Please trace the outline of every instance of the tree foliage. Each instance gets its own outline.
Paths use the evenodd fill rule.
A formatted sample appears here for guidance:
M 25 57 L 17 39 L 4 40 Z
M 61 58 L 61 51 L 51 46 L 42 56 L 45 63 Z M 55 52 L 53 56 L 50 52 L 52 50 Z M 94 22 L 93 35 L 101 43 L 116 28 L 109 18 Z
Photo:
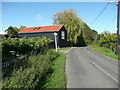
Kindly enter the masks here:
M 59 12 L 57 12 L 53 17 L 54 21 L 53 24 L 64 24 L 65 28 L 67 29 L 68 35 L 68 40 L 69 40 L 71 45 L 73 45 L 77 43 L 77 38 L 80 34 L 82 28 L 81 28 L 83 23 L 81 19 L 77 16 L 77 12 L 75 10 L 71 9 L 69 9 Z
M 26 28 L 26 26 L 20 26 L 19 31 L 23 29 L 24 28 Z
M 7 31 L 8 36 L 13 37 L 17 37 L 17 32 L 20 30 L 16 27 L 14 27 L 10 26 L 10 28 L 9 26 L 7 30 L 6 28 L 6 33 Z
M 22 30 L 22 29 L 26 27 L 24 26 L 20 26 L 20 28 L 9 26 L 11 27 L 7 27 L 9 28 L 4 31 L 8 33 L 7 34 L 8 36 L 13 38 L 16 37 L 17 37 L 17 35 L 18 31 Z
M 108 31 L 104 31 L 104 32 L 100 34 L 100 40 L 99 38 L 100 46 L 101 46 L 105 47 L 110 48 L 113 46 L 115 46 L 116 39 L 116 35 L 111 33 Z
M 96 43 L 101 47 L 104 47 L 110 49 L 114 52 L 116 52 L 116 47 L 115 49 L 116 45 L 116 34 L 114 33 L 110 33 L 109 31 L 105 31 L 102 33 L 97 35 L 96 39 Z
M 65 27 L 67 31 L 68 35 L 68 39 L 70 43 L 70 45 L 75 46 L 73 45 L 77 46 L 75 45 L 80 46 L 82 46 L 92 42 L 96 36 L 97 32 L 95 30 L 91 30 L 88 25 L 81 20 L 78 16 L 76 11 L 73 9 L 69 9 L 59 12 L 57 12 L 53 17 L 54 21 L 53 24 L 63 24 Z
M 16 56 L 16 54 L 23 55 L 27 54 L 28 55 L 32 52 L 36 52 L 36 54 L 41 52 L 45 50 L 45 47 L 47 47 L 49 43 L 49 39 L 45 38 L 47 37 L 39 38 L 41 37 L 27 39 L 26 37 L 25 37 L 21 39 L 15 38 L 11 38 L 5 39 L 5 37 L 3 41 L 2 39 L 2 49 L 3 57 L 7 57 L 7 54 L 9 56 L 10 55 L 10 51 L 14 51 Z
M 83 30 L 85 41 L 87 44 L 91 44 L 95 39 L 98 33 L 97 31 L 93 30 L 91 30 L 89 26 L 85 23 L 84 22 L 83 29 Z

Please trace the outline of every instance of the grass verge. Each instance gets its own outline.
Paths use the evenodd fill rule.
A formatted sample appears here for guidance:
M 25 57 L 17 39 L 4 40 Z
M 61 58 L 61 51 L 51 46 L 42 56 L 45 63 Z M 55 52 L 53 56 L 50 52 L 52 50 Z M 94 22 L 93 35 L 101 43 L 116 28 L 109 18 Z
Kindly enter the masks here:
M 23 60 L 18 60 L 14 63 L 13 68 L 11 68 L 12 66 L 8 68 L 5 69 L 3 73 L 4 77 L 1 79 L 3 79 L 2 82 L 2 87 L 5 88 L 33 88 L 38 89 L 42 87 L 42 85 L 44 82 L 42 77 L 44 76 L 44 77 L 46 76 L 47 78 L 47 74 L 53 65 L 53 62 L 57 59 L 55 58 L 59 57 L 58 53 L 54 52 L 49 50 L 50 51 L 46 51 L 48 52 L 42 54 L 32 55 L 29 57 Z M 7 72 L 7 71 L 11 71 L 12 72 Z
M 65 67 L 66 55 L 63 53 L 59 52 L 55 52 L 51 50 L 50 50 L 43 54 L 41 54 L 33 55 L 28 58 L 24 60 L 17 60 L 15 63 L 13 69 L 7 68 L 8 71 L 12 71 L 10 73 L 5 71 L 3 74 L 4 74 L 4 77 L 2 81 L 2 87 L 5 88 L 33 88 L 37 89 L 44 88 L 65 88 L 66 84 Z
M 58 48 L 58 50 L 68 50 L 74 47 L 66 47 L 64 48 Z
M 69 50 L 73 48 L 76 48 L 74 47 L 62 47 L 64 48 L 59 48 L 56 50 Z M 51 50 L 55 50 L 57 49 L 53 49 Z
M 65 88 L 66 86 L 66 82 L 65 69 L 65 65 L 66 55 L 64 53 L 58 52 L 59 55 L 58 59 L 57 57 L 53 63 L 53 65 L 51 69 L 52 69 L 52 70 L 51 74 L 47 77 L 46 82 L 43 87 L 44 88 Z
M 113 52 L 109 49 L 103 47 L 91 46 L 90 45 L 90 49 L 101 54 L 112 58 L 118 60 L 118 56 L 114 54 L 116 53 Z

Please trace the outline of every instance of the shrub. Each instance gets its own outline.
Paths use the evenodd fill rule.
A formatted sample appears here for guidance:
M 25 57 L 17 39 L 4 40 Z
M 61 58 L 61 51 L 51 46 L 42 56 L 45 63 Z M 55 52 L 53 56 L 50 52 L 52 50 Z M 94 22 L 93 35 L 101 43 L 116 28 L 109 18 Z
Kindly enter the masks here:
M 8 54 L 10 57 L 10 54 L 11 56 L 10 51 L 15 51 L 15 57 L 16 55 L 16 54 L 20 54 L 21 55 L 22 54 L 23 55 L 27 54 L 28 55 L 33 51 L 37 51 L 36 55 L 37 54 L 41 52 L 41 48 L 43 52 L 45 48 L 46 50 L 46 46 L 47 47 L 49 43 L 49 39 L 45 37 L 41 38 L 39 37 L 35 38 L 29 38 L 31 39 L 24 38 L 20 39 L 16 38 L 10 38 L 6 39 L 4 38 L 2 42 L 2 47 L 3 57 L 8 57 Z
M 21 68 L 17 70 L 17 69 L 13 71 L 13 73 L 11 77 L 8 77 L 3 80 L 3 88 L 35 88 L 37 87 L 38 89 L 38 84 L 42 83 L 41 78 L 44 75 L 48 72 L 52 65 L 52 61 L 59 55 L 57 53 L 52 51 L 48 51 L 48 52 L 42 55 L 40 54 L 32 56 L 30 56 L 28 60 L 28 64 L 27 67 L 21 66 Z M 40 85 L 39 88 L 41 87 Z
M 102 44 L 102 47 L 110 48 L 110 44 L 109 43 L 106 43 Z

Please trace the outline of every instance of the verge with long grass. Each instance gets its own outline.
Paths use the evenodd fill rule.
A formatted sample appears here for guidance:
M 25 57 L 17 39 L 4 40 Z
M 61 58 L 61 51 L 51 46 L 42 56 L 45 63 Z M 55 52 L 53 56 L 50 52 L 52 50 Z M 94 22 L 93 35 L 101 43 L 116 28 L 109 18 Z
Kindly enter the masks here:
M 65 64 L 66 60 L 65 62 L 66 58 L 66 55 L 64 53 L 58 52 L 59 57 L 58 57 L 53 61 L 53 65 L 51 69 L 52 70 L 51 74 L 47 77 L 46 81 L 43 87 L 46 88 L 65 88 L 66 86 L 66 81 L 65 68 Z
M 92 46 L 90 46 L 90 49 L 96 52 L 101 54 L 112 58 L 118 60 L 118 55 L 117 55 L 111 50 L 104 47 Z
M 65 67 L 65 57 L 66 55 L 64 53 L 56 52 L 47 48 L 48 46 L 48 39 L 44 38 L 35 38 L 27 39 L 25 38 L 20 40 L 18 39 L 6 39 L 2 44 L 3 49 L 5 54 L 4 53 L 4 57 L 9 51 L 13 51 L 16 53 L 14 54 L 15 58 L 14 59 L 10 58 L 11 60 L 3 60 L 6 66 L 2 72 L 2 88 L 24 88 L 28 89 L 28 88 L 32 89 L 49 88 L 65 88 L 65 84 L 66 82 L 64 69 Z M 25 55 L 23 54 L 27 54 L 27 57 L 24 57 Z M 13 54 L 9 54 L 10 57 Z M 36 42 L 33 40 L 37 40 Z M 20 51 L 20 47 L 21 45 L 21 49 Z M 29 52 L 27 51 L 28 49 L 29 51 Z M 16 56 L 19 55 L 19 57 Z M 13 63 L 10 62 L 14 61 L 13 62 Z M 16 48 L 11 48 L 14 47 Z M 24 58 L 22 58 L 23 56 Z M 34 42 L 36 43 L 33 43 Z

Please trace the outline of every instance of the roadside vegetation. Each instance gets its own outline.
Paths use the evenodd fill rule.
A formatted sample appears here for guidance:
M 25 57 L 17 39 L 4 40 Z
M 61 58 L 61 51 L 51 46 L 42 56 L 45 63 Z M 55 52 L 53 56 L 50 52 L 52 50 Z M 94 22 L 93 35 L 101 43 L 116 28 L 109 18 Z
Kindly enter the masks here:
M 66 55 L 64 53 L 58 52 L 59 58 L 58 56 L 54 62 L 53 60 L 53 65 L 51 69 L 53 70 L 50 72 L 54 72 L 49 75 L 48 76 L 43 87 L 46 88 L 66 88 L 66 80 L 65 69 L 65 65 Z
M 117 60 L 118 59 L 118 55 L 117 55 L 111 50 L 107 48 L 103 47 L 96 46 L 94 45 L 95 46 L 90 46 L 90 49 L 101 54 L 112 58 Z
M 76 48 L 74 47 L 64 47 L 60 48 L 56 48 L 58 49 L 57 50 L 69 50 L 73 48 Z M 52 50 L 56 50 L 56 49 L 52 49 Z
M 24 38 L 20 39 L 14 38 L 4 39 L 2 42 L 2 50 L 4 54 L 2 59 L 3 67 L 4 67 L 2 71 L 3 75 L 2 76 L 2 87 L 5 88 L 32 88 L 36 89 L 50 87 L 48 88 L 53 88 L 53 86 L 57 88 L 63 88 L 65 87 L 65 83 L 66 81 L 64 72 L 65 64 L 65 54 L 61 53 L 53 52 L 55 51 L 50 50 L 47 48 L 49 44 L 49 39 L 45 38 L 41 38 L 39 37 L 37 38 L 29 38 L 31 39 Z M 15 52 L 11 54 L 10 51 L 14 51 Z M 5 62 L 5 67 L 4 65 Z M 57 86 L 56 84 L 57 82 Z M 53 83 L 50 83 L 51 82 Z
M 44 80 L 44 79 L 42 78 L 47 76 L 47 74 L 52 66 L 52 61 L 57 57 L 57 53 L 49 51 L 47 53 L 40 55 L 41 54 L 31 56 L 27 59 L 21 61 L 17 61 L 14 65 L 14 69 L 11 74 L 11 75 L 4 77 L 3 80 L 2 85 L 3 83 L 3 88 L 33 88 L 37 89 L 42 87 L 42 84 Z
M 75 48 L 73 47 L 65 47 L 63 48 L 58 48 L 58 50 L 70 50 L 71 48 Z
M 91 49 L 97 52 L 110 57 L 114 59 L 119 60 L 118 56 L 120 55 L 120 52 L 117 53 L 116 48 L 116 34 L 114 33 L 110 33 L 109 31 L 105 31 L 102 33 L 97 35 L 96 39 L 93 43 L 90 48 Z M 119 45 L 118 50 L 120 50 L 120 46 Z

